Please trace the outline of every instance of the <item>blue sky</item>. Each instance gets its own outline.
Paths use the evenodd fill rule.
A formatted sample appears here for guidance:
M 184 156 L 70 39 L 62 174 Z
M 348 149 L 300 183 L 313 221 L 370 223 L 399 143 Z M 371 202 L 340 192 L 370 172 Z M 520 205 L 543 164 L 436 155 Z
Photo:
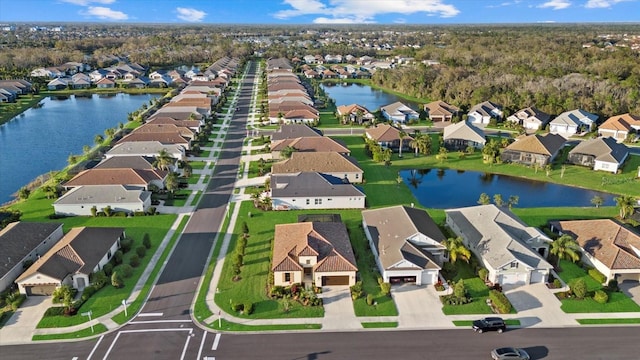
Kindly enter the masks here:
M 295 24 L 366 23 L 389 24 L 522 23 L 553 22 L 640 22 L 640 0 L 416 0 L 0 0 L 0 23 L 15 22 L 95 22 L 136 23 L 269 24 Z

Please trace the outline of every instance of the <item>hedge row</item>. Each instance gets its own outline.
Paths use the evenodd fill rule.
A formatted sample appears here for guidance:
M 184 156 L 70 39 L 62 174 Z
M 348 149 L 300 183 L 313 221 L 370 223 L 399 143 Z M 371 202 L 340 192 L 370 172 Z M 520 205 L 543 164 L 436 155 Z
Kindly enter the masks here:
M 510 312 L 512 306 L 508 299 L 502 292 L 495 290 L 490 290 L 489 297 L 495 307 L 499 312 L 504 314 Z

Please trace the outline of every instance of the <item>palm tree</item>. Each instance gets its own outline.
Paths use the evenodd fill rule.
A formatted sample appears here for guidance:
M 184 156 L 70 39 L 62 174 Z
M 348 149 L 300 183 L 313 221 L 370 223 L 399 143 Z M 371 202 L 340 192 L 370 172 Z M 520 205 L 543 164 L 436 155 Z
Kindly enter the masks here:
M 551 254 L 556 256 L 560 260 L 571 260 L 573 263 L 579 260 L 581 256 L 581 249 L 577 242 L 574 238 L 566 234 L 561 236 L 555 240 L 551 243 L 550 252 Z
M 104 139 L 102 135 L 98 134 L 94 137 L 94 143 L 97 145 L 101 145 L 104 141 Z
M 165 184 L 165 186 L 168 191 L 172 193 L 177 189 L 179 185 L 179 181 L 177 176 L 176 173 L 172 172 L 166 177 Z
M 193 169 L 189 162 L 187 161 L 185 161 L 183 167 L 182 166 L 183 172 L 185 177 L 188 178 L 192 175 L 193 171 Z
M 591 203 L 594 204 L 595 207 L 598 208 L 604 203 L 604 199 L 600 196 L 596 195 L 591 199 Z
M 408 136 L 406 135 L 408 134 L 404 131 L 402 129 L 399 133 L 399 141 L 400 139 L 399 146 L 399 158 L 403 157 L 402 156 L 402 152 L 404 137 Z
M 460 236 L 455 238 L 449 238 L 443 241 L 442 243 L 445 247 L 449 255 L 449 261 L 454 264 L 459 258 L 463 260 L 468 263 L 470 259 L 471 255 L 470 250 L 465 247 Z
M 510 210 L 513 206 L 514 206 L 518 204 L 519 200 L 519 196 L 517 195 L 510 195 L 508 199 L 508 206 Z
M 477 203 L 482 205 L 486 205 L 490 204 L 491 201 L 490 198 L 487 193 L 481 193 L 478 201 L 477 202 Z
M 415 149 L 415 155 L 417 156 L 419 152 L 426 155 L 430 155 L 431 145 L 431 136 L 424 134 L 419 134 L 410 142 L 410 146 Z
M 153 166 L 163 170 L 168 171 L 170 167 L 174 164 L 175 160 L 167 151 L 166 149 L 161 149 L 156 157 L 156 159 Z
M 614 198 L 619 209 L 620 217 L 621 219 L 625 219 L 629 216 L 634 213 L 634 205 L 637 201 L 633 196 L 627 195 L 621 195 L 621 196 Z

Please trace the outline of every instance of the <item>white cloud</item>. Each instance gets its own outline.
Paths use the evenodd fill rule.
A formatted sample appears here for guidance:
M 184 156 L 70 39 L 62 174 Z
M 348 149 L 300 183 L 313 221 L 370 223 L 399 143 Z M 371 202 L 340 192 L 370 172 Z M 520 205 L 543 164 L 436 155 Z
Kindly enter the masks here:
M 90 6 L 85 11 L 81 11 L 82 15 L 98 17 L 98 18 L 108 20 L 126 20 L 129 18 L 128 15 L 120 11 L 116 11 L 106 7 Z
M 202 21 L 207 14 L 206 12 L 202 11 L 192 8 L 187 8 L 178 7 L 176 10 L 178 14 L 177 17 L 182 20 L 189 22 L 198 22 Z
M 586 8 L 609 8 L 614 5 L 621 2 L 628 1 L 633 1 L 631 0 L 589 0 L 585 5 Z
M 442 17 L 453 17 L 461 13 L 455 6 L 444 3 L 445 0 L 332 0 L 284 0 L 285 4 L 292 8 L 276 12 L 273 16 L 280 19 L 285 19 L 298 16 L 307 15 L 324 15 L 315 19 L 314 22 L 334 22 L 367 23 L 375 22 L 375 16 L 393 13 L 407 15 L 426 12 L 429 15 L 434 15 Z
M 538 6 L 540 8 L 551 8 L 554 10 L 559 10 L 567 8 L 571 6 L 571 2 L 567 0 L 550 0 Z
M 60 0 L 63 2 L 69 3 L 81 6 L 87 6 L 92 3 L 107 4 L 111 4 L 115 2 L 115 0 Z

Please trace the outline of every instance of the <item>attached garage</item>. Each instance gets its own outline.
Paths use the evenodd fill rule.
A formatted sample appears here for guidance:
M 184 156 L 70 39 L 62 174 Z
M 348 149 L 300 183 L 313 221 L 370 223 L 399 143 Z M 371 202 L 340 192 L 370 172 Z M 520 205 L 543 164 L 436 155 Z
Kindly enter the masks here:
M 526 282 L 526 278 L 527 274 L 525 273 L 505 273 L 501 274 L 500 284 L 504 285 L 508 285 L 525 284 Z
M 539 270 L 535 270 L 531 272 L 530 283 L 541 283 L 545 282 L 548 276 L 549 275 L 545 272 Z
M 393 276 L 389 278 L 389 282 L 393 284 L 404 283 L 416 283 L 416 276 Z
M 26 286 L 24 287 L 26 292 L 26 295 L 29 296 L 35 295 L 36 296 L 40 295 L 41 296 L 51 296 L 57 287 L 58 286 L 54 284 L 52 285 L 47 285 L 39 284 L 41 285 Z
M 322 286 L 334 286 L 343 285 L 348 286 L 350 277 L 348 275 L 346 276 L 323 276 L 322 279 Z

